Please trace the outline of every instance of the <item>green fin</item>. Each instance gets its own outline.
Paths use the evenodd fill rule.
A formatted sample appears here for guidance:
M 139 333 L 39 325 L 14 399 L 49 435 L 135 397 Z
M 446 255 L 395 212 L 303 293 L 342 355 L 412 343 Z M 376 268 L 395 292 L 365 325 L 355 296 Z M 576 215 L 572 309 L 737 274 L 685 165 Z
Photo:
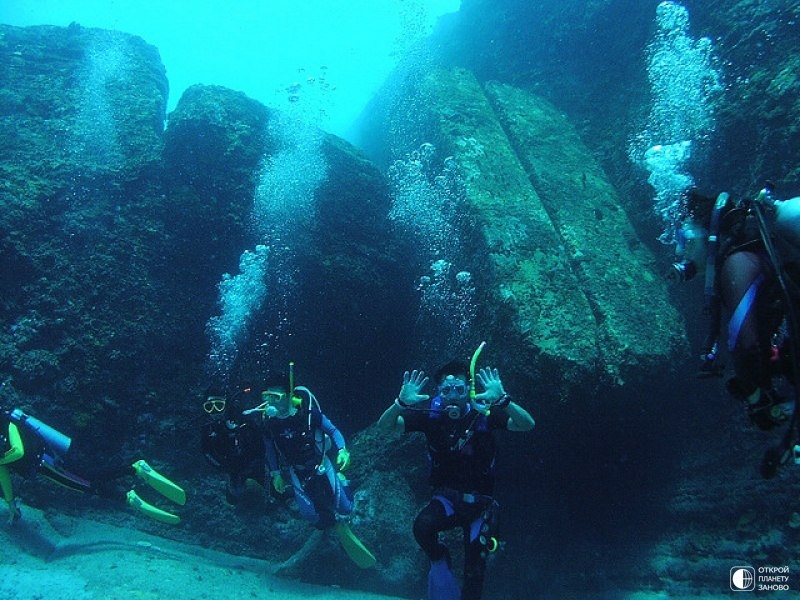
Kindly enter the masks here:
M 184 505 L 186 501 L 186 496 L 185 492 L 182 488 L 157 472 L 144 460 L 139 460 L 132 465 L 137 475 L 151 487 L 168 499 L 180 505 Z
M 138 496 L 134 490 L 130 490 L 126 496 L 128 504 L 148 517 L 157 521 L 173 525 L 180 523 L 180 517 L 162 510 L 144 501 Z
M 376 558 L 363 544 L 355 535 L 346 523 L 339 522 L 333 527 L 339 539 L 341 546 L 353 562 L 359 567 L 363 569 L 370 568 L 376 564 Z

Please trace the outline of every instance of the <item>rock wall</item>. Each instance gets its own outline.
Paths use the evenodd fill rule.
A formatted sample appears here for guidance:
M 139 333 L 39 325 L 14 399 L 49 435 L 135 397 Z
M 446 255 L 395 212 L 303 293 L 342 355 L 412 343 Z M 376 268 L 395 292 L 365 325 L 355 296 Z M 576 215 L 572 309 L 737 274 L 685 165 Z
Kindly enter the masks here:
M 160 370 L 153 358 L 160 353 L 161 341 L 174 330 L 164 320 L 162 258 L 165 253 L 159 174 L 161 142 L 168 85 L 156 49 L 131 36 L 75 26 L 67 28 L 0 28 L 0 67 L 3 86 L 0 95 L 0 120 L 2 124 L 0 175 L 4 183 L 0 192 L 0 270 L 5 284 L 0 337 L 0 367 L 3 373 L 4 404 L 20 401 L 30 409 L 41 395 L 52 419 L 63 419 L 60 425 L 85 426 L 101 414 L 113 429 L 121 420 L 135 418 L 127 409 L 132 398 L 141 399 L 136 412 L 147 412 L 153 375 Z
M 613 186 L 568 119 L 545 99 L 508 85 L 489 83 L 483 86 L 469 71 L 457 68 L 424 70 L 414 83 L 397 92 L 393 101 L 374 110 L 385 113 L 379 123 L 403 122 L 405 127 L 385 127 L 385 147 L 406 148 L 431 141 L 442 156 L 454 156 L 466 183 L 465 209 L 474 219 L 474 228 L 462 234 L 473 241 L 468 260 L 480 275 L 489 322 L 484 327 L 514 360 L 514 367 L 536 381 L 542 373 L 561 393 L 577 384 L 621 383 L 628 377 L 640 377 L 687 349 L 685 324 L 672 305 L 654 257 L 639 238 Z M 417 128 L 410 127 L 404 116 L 415 112 Z

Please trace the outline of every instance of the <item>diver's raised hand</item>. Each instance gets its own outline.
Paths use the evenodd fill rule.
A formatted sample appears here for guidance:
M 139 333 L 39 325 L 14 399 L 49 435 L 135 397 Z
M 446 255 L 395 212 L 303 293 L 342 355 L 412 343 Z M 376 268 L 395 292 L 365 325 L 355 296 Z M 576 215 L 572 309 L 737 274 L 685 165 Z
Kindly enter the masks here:
M 422 371 L 413 370 L 412 372 L 406 371 L 403 376 L 403 383 L 398 397 L 398 401 L 401 406 L 406 406 L 415 404 L 430 399 L 430 395 L 419 394 L 429 380 Z
M 477 380 L 485 390 L 481 393 L 476 395 L 475 399 L 478 403 L 491 405 L 502 399 L 506 394 L 497 369 L 487 368 L 481 368 L 476 377 Z

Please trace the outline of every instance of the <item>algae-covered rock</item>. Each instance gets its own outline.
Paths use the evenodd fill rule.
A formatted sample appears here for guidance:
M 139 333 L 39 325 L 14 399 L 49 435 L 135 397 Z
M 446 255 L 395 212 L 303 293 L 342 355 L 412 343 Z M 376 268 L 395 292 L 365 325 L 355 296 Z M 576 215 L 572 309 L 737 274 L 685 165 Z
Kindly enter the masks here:
M 177 186 L 184 184 L 210 194 L 241 194 L 240 202 L 251 202 L 258 173 L 258 168 L 267 150 L 267 127 L 270 117 L 269 109 L 244 94 L 219 86 L 193 85 L 183 93 L 175 109 L 169 116 L 169 123 L 165 135 L 164 160 L 170 172 L 170 185 Z M 240 215 L 248 215 L 249 205 L 233 207 Z
M 0 118 L 0 270 L 3 274 L 4 298 L 1 309 L 4 325 L 0 340 L 0 368 L 4 382 L 32 394 L 46 394 L 45 406 L 71 412 L 73 423 L 86 422 L 89 417 L 133 406 L 121 400 L 145 396 L 155 363 L 160 339 L 171 332 L 160 301 L 164 291 L 159 269 L 165 251 L 162 216 L 155 208 L 160 200 L 158 165 L 167 96 L 166 76 L 156 49 L 132 35 L 73 26 L 67 27 L 0 28 L 0 79 L 3 83 Z M 70 407 L 70 400 L 91 398 Z
M 567 118 L 548 101 L 508 85 L 488 83 L 486 92 L 499 119 L 558 233 L 560 242 L 566 250 L 570 265 L 591 308 L 594 319 L 594 333 L 604 367 L 615 376 L 622 368 L 642 362 L 649 366 L 669 359 L 685 342 L 683 320 L 669 301 L 664 280 L 655 270 L 655 257 L 639 239 L 613 187 Z
M 28 187 L 25 191 L 35 193 L 40 186 L 57 182 L 65 184 L 70 177 L 85 177 L 88 172 L 96 176 L 123 171 L 133 176 L 149 163 L 160 159 L 160 138 L 163 130 L 168 89 L 165 72 L 157 50 L 137 37 L 117 32 L 86 28 L 74 24 L 67 28 L 43 26 L 27 28 L 0 26 L 0 115 L 4 126 L 0 135 L 0 173 L 7 183 Z
M 566 118 L 545 101 L 508 86 L 489 85 L 485 90 L 472 74 L 462 69 L 438 69 L 427 72 L 392 110 L 406 114 L 404 103 L 413 103 L 426 114 L 418 120 L 425 125 L 413 133 L 455 158 L 466 181 L 466 208 L 474 218 L 475 230 L 471 235 L 481 242 L 472 248 L 474 264 L 486 264 L 482 272 L 495 338 L 520 339 L 514 353 L 528 371 L 556 369 L 564 380 L 575 380 L 590 372 L 610 381 L 622 381 L 630 370 L 648 368 L 671 357 L 684 344 L 684 325 L 669 301 L 666 290 L 655 270 L 653 257 L 640 242 L 605 175 Z
M 441 151 L 454 157 L 466 179 L 466 208 L 476 216 L 477 227 L 475 233 L 482 241 L 480 253 L 485 251 L 489 270 L 482 270 L 488 290 L 489 303 L 503 308 L 499 315 L 511 314 L 512 324 L 529 346 L 545 357 L 590 368 L 598 359 L 591 308 L 569 263 L 562 240 L 491 106 L 476 79 L 467 72 L 460 70 L 438 70 L 428 74 L 420 83 L 421 94 L 433 99 L 426 107 L 433 115 L 431 119 L 434 129 L 431 133 Z

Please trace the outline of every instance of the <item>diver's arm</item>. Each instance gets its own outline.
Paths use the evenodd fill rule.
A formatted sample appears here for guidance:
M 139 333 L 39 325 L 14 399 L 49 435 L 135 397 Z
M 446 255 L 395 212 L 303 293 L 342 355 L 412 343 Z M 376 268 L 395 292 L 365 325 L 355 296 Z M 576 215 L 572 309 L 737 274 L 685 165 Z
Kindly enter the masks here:
M 0 459 L 0 465 L 4 465 L 12 463 L 20 459 L 24 456 L 24 447 L 17 426 L 13 423 L 8 423 L 8 436 L 9 448 Z
M 331 439 L 337 450 L 345 449 L 346 443 L 344 437 L 335 425 L 323 414 L 321 416 L 321 426 L 324 431 Z
M 283 494 L 286 490 L 287 486 L 282 477 L 277 448 L 275 446 L 272 437 L 266 437 L 265 442 L 265 457 L 271 482 L 273 487 L 279 494 Z
M 508 416 L 507 429 L 510 431 L 523 432 L 532 430 L 536 424 L 530 413 L 519 405 L 512 401 L 503 409 Z
M 280 465 L 277 450 L 271 437 L 266 437 L 265 442 L 265 459 L 271 475 L 280 471 Z
M 421 370 L 413 370 L 404 372 L 402 385 L 398 396 L 389 408 L 386 409 L 378 421 L 378 428 L 388 433 L 393 431 L 401 433 L 405 431 L 405 423 L 402 414 L 403 409 L 428 400 L 429 396 L 420 393 L 429 380 Z
M 384 412 L 379 419 L 377 424 L 378 428 L 386 433 L 395 432 L 400 433 L 404 432 L 405 427 L 404 420 L 402 416 L 402 408 L 396 399 Z

